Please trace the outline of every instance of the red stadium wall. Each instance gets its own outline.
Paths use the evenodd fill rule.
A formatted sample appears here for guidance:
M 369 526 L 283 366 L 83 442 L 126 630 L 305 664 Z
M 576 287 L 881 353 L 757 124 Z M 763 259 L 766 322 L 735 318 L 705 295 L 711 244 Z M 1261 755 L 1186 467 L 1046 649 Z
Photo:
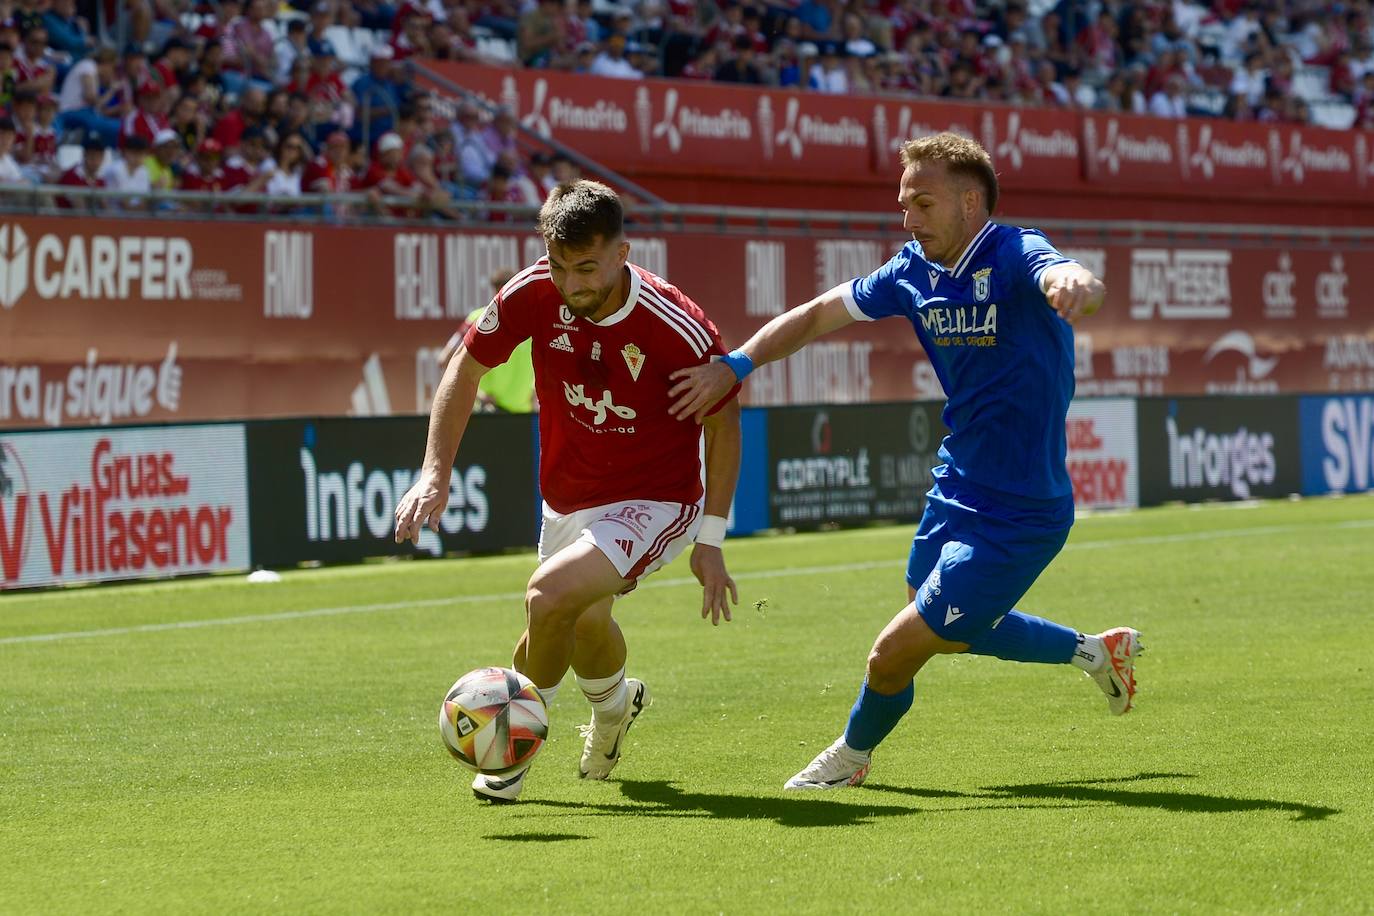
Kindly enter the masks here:
M 542 241 L 530 233 L 318 227 L 281 229 L 252 224 L 17 218 L 0 225 L 0 428 L 307 415 L 423 413 L 439 376 L 435 355 L 460 320 L 487 299 L 486 279 L 495 269 L 526 264 L 542 252 Z M 1166 241 L 1081 243 L 1059 236 L 1061 246 L 1107 280 L 1108 306 L 1079 328 L 1077 376 L 1080 395 L 1341 392 L 1374 390 L 1374 308 L 1357 293 L 1374 287 L 1374 247 L 1189 240 L 1180 233 Z M 632 237 L 633 260 L 679 284 L 706 308 L 732 346 L 782 309 L 883 263 L 903 238 L 749 237 L 686 232 Z M 942 396 L 911 330 L 890 322 L 857 324 L 782 363 L 760 369 L 745 391 L 753 404 L 867 402 Z
M 1374 225 L 1374 134 L 1196 119 L 1174 120 L 1137 116 L 933 103 L 892 97 L 839 96 L 659 80 L 628 81 L 580 75 L 431 62 L 438 75 L 515 111 L 526 128 L 562 142 L 672 201 L 845 211 L 895 209 L 896 152 L 904 138 L 949 129 L 980 139 L 993 157 L 1003 186 L 1002 215 L 1030 218 L 1123 219 L 1357 226 Z

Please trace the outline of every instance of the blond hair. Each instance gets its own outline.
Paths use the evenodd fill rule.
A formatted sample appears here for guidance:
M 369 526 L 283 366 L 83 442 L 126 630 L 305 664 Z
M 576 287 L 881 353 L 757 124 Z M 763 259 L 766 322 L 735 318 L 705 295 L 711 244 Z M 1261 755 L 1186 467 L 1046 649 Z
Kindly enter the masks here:
M 950 175 L 956 175 L 976 181 L 982 188 L 989 215 L 994 211 L 999 195 L 998 181 L 989 154 L 977 141 L 955 133 L 945 132 L 909 140 L 900 149 L 900 158 L 904 168 L 919 162 L 944 162 Z

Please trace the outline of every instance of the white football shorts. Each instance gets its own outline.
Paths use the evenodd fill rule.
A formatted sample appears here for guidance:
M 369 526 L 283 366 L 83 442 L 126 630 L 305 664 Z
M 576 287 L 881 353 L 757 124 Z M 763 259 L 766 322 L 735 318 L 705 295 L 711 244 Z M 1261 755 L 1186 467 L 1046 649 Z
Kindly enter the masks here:
M 574 543 L 584 541 L 594 545 L 609 558 L 619 574 L 632 583 L 628 591 L 642 579 L 675 559 L 694 539 L 702 520 L 703 501 L 690 504 L 641 500 L 631 500 L 578 510 L 568 514 L 559 514 L 545 502 L 538 550 L 540 563 Z

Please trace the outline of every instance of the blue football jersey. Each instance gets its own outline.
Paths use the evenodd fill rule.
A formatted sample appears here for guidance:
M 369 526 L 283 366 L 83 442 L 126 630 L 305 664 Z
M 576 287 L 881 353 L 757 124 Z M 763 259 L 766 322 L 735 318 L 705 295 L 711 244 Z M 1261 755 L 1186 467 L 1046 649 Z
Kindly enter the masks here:
M 1039 283 L 1045 269 L 1070 262 L 1038 231 L 988 222 L 973 240 L 951 270 L 925 260 L 919 243 L 912 241 L 873 274 L 853 281 L 845 298 L 848 310 L 859 321 L 901 316 L 910 320 L 948 397 L 942 416 L 949 431 L 938 454 L 947 467 L 940 477 L 1032 500 L 1058 501 L 1073 495 L 1066 467 L 1065 417 L 1074 392 L 1072 328 L 1050 307 Z

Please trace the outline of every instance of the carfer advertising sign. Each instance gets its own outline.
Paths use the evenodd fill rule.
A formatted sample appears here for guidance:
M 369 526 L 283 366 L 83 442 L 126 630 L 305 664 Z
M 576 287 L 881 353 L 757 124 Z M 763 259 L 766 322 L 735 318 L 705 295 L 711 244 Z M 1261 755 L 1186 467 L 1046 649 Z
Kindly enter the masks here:
M 250 558 L 243 426 L 222 426 L 16 433 L 0 436 L 0 587 L 13 588 L 244 569 Z
M 769 492 L 774 527 L 813 527 L 826 523 L 846 523 L 917 518 L 922 510 L 941 438 L 945 433 L 936 402 L 773 409 L 769 415 L 768 443 L 771 477 Z
M 1204 397 L 1169 399 L 1143 399 L 1138 403 L 1140 466 L 1140 504 L 1152 505 L 1175 500 L 1190 502 L 1279 497 L 1300 491 L 1298 404 L 1297 397 Z
M 429 422 L 426 417 L 295 420 L 254 424 L 249 427 L 250 482 L 254 505 L 252 563 L 263 566 L 291 565 L 303 561 L 351 562 L 370 557 L 414 554 L 438 556 L 451 551 L 491 550 L 535 544 L 533 420 L 528 416 L 477 416 L 471 420 L 450 478 L 449 500 L 437 533 L 426 529 L 418 545 L 394 543 L 394 511 L 400 499 L 418 477 Z

